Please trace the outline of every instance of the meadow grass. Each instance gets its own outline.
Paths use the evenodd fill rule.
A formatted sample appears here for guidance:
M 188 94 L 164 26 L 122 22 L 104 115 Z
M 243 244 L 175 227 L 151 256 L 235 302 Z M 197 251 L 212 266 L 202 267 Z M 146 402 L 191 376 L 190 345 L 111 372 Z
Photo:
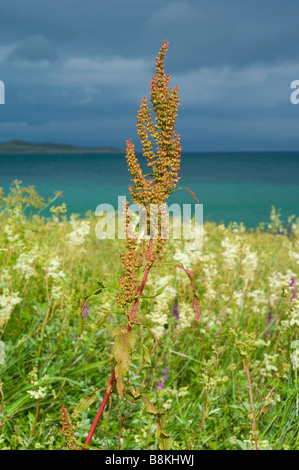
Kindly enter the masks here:
M 219 450 L 228 449 L 254 449 L 256 440 L 259 449 L 279 450 L 298 449 L 298 363 L 294 341 L 298 339 L 299 309 L 295 282 L 299 279 L 299 220 L 289 219 L 289 226 L 283 226 L 278 213 L 273 208 L 270 220 L 255 229 L 246 230 L 243 224 L 218 225 L 210 222 L 204 224 L 203 245 L 200 250 L 187 251 L 184 240 L 169 240 L 161 257 L 152 269 L 138 309 L 136 327 L 139 342 L 134 351 L 130 371 L 126 380 L 137 392 L 145 391 L 154 405 L 168 414 L 166 430 L 174 439 L 173 449 Z M 60 408 L 66 408 L 74 428 L 77 442 L 83 443 L 105 392 L 114 362 L 112 330 L 125 322 L 115 297 L 119 289 L 118 279 L 122 272 L 120 254 L 124 247 L 125 240 L 99 240 L 95 234 L 96 218 L 90 213 L 83 219 L 76 216 L 67 217 L 65 205 L 54 206 L 53 200 L 46 204 L 33 188 L 25 188 L 17 181 L 7 196 L 0 194 L 0 368 L 1 378 L 0 401 L 0 449 L 65 449 L 65 441 L 61 431 Z M 143 407 L 113 392 L 89 448 L 96 449 L 157 449 L 155 419 L 144 411 Z M 89 299 L 84 311 L 85 321 L 82 335 L 78 334 L 80 303 L 92 285 L 98 281 L 106 285 L 102 293 Z M 193 292 L 185 272 L 172 266 L 178 263 L 193 272 L 195 288 L 200 301 L 201 315 L 198 323 L 192 306 Z M 52 208 L 50 217 L 44 217 L 42 211 L 47 205 Z

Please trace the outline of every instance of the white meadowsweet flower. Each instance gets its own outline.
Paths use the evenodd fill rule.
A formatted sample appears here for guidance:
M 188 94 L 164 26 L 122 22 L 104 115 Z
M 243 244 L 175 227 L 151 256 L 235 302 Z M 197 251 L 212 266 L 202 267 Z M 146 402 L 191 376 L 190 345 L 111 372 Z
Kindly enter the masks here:
M 55 284 L 52 288 L 51 294 L 52 292 L 52 298 L 55 300 L 61 300 L 63 296 L 63 287 L 59 284 Z
M 6 287 L 10 286 L 12 281 L 12 276 L 8 268 L 6 268 L 1 272 L 0 281 L 0 289 Z
M 18 298 L 19 293 L 17 292 L 10 292 L 8 288 L 4 288 L 3 291 L 2 295 L 0 295 L 0 328 L 7 322 L 11 315 L 14 309 L 15 305 L 19 304 L 22 300 L 19 296 Z
M 293 299 L 291 305 L 290 322 L 290 326 L 292 327 L 297 326 L 298 328 L 299 324 L 299 300 L 297 299 Z
M 241 239 L 240 237 L 236 237 L 232 239 L 228 237 L 227 237 L 223 240 L 222 240 L 221 244 L 223 248 L 223 256 L 225 263 L 229 270 L 234 270 L 240 257 L 240 245 Z
M 268 299 L 265 294 L 265 293 L 266 292 L 261 289 L 255 289 L 247 294 L 248 298 L 252 300 L 254 310 L 258 313 L 262 314 L 267 312 L 268 310 Z
M 206 293 L 207 295 L 211 300 L 215 298 L 217 294 L 213 286 L 217 276 L 218 272 L 217 268 L 213 259 L 209 255 L 205 255 L 202 259 L 203 263 L 204 261 L 203 268 L 203 272 L 205 277 L 205 281 Z
M 182 330 L 190 326 L 191 326 L 192 323 L 195 317 L 195 313 L 191 305 L 183 302 L 179 304 L 179 321 L 177 325 L 178 330 Z
M 165 323 L 160 325 L 158 324 L 153 326 L 151 329 L 155 336 L 159 339 L 164 335 L 165 331 L 164 325 L 167 324 L 167 316 L 164 316 Z M 155 322 L 161 321 L 161 318 L 159 317 L 155 317 L 155 313 L 153 313 L 153 314 L 151 317 L 152 321 Z
M 152 321 L 153 325 L 152 329 L 155 335 L 159 338 L 164 335 L 165 329 L 165 325 L 167 325 L 169 317 L 171 314 L 171 309 L 177 295 L 177 291 L 170 285 L 173 281 L 173 276 L 166 276 L 159 279 L 156 288 L 156 292 L 163 287 L 165 287 L 162 293 L 154 299 L 154 309 L 146 316 Z
M 37 400 L 45 397 L 47 393 L 46 392 L 47 388 L 45 387 L 41 387 L 41 385 L 37 391 L 33 390 L 30 390 L 26 392 L 31 395 L 31 397 Z
M 246 229 L 245 225 L 244 225 L 242 221 L 239 225 L 237 222 L 233 222 L 231 227 L 231 231 L 234 233 L 245 233 Z
M 264 354 L 264 358 L 262 370 L 261 368 L 260 373 L 263 377 L 272 377 L 278 370 L 277 366 L 275 364 L 279 356 L 280 355 L 276 354 L 272 355 Z
M 182 264 L 185 269 L 190 270 L 192 267 L 193 262 L 192 258 L 192 254 L 189 252 L 185 252 L 178 250 L 176 250 L 173 257 L 174 260 L 179 263 Z
M 270 291 L 269 301 L 271 306 L 273 307 L 281 297 L 283 289 L 289 285 L 291 281 L 292 277 L 297 277 L 297 275 L 290 270 L 288 270 L 286 274 L 282 274 L 281 272 L 275 272 L 271 274 L 268 278 L 269 283 Z
M 61 268 L 61 262 L 60 258 L 56 257 L 50 261 L 47 268 L 43 268 L 47 271 L 47 276 L 52 278 L 53 279 L 63 279 L 67 276 L 66 275 L 60 268 Z
M 297 251 L 291 250 L 289 250 L 289 255 L 292 260 L 297 264 L 299 264 L 299 247 L 298 240 L 296 244 Z
M 245 252 L 245 256 L 242 260 L 242 265 L 244 273 L 244 277 L 248 279 L 249 280 L 253 280 L 255 272 L 257 268 L 258 264 L 258 260 L 257 253 L 255 252 L 251 252 L 249 246 L 245 246 L 244 248 Z
M 244 293 L 242 291 L 236 292 L 238 291 L 234 291 L 233 296 L 234 299 L 239 309 L 242 309 L 244 302 Z
M 15 242 L 19 239 L 20 235 L 18 234 L 14 234 L 13 231 L 12 227 L 8 224 L 4 227 L 4 233 L 6 234 L 7 238 L 7 240 L 11 242 Z
M 25 278 L 25 279 L 29 279 L 31 277 L 35 274 L 34 265 L 38 256 L 36 249 L 34 249 L 27 253 L 21 253 L 17 259 L 13 269 L 15 269 L 22 273 Z
M 86 237 L 90 232 L 90 221 L 86 220 L 78 220 L 74 218 L 71 218 L 71 222 L 73 230 L 72 232 L 67 235 L 68 241 L 67 240 L 67 245 L 72 247 L 79 246 L 83 245 L 84 242 Z

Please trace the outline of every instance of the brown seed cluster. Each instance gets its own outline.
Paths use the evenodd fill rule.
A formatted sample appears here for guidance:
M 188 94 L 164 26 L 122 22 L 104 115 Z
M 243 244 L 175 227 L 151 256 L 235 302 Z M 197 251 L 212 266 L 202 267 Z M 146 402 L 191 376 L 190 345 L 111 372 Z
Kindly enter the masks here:
M 131 217 L 128 210 L 129 203 L 127 200 L 123 208 L 125 220 L 126 234 L 127 234 L 126 241 L 126 249 L 120 254 L 124 269 L 124 275 L 119 278 L 119 285 L 122 291 L 117 296 L 118 303 L 122 309 L 126 310 L 138 296 L 138 290 L 139 284 L 137 274 L 143 262 L 142 251 L 138 239 L 134 234 L 130 225 Z M 128 310 L 126 314 L 130 314 Z
M 128 229 L 130 225 L 130 217 L 127 212 L 128 204 L 125 209 L 125 216 L 127 232 L 127 240 L 125 250 L 121 256 L 125 273 L 119 280 L 121 292 L 118 296 L 118 301 L 121 307 L 129 313 L 130 306 L 138 296 L 138 272 L 141 266 L 148 269 L 152 266 L 156 258 L 162 251 L 167 240 L 162 230 L 163 222 L 168 216 L 166 209 L 166 200 L 174 189 L 179 179 L 180 162 L 181 154 L 180 136 L 175 133 L 175 123 L 179 102 L 179 90 L 176 85 L 171 91 L 169 87 L 170 75 L 165 75 L 164 66 L 165 55 L 168 49 L 168 42 L 164 41 L 156 60 L 156 72 L 152 79 L 150 84 L 152 108 L 150 110 L 147 98 L 143 98 L 137 116 L 137 132 L 142 145 L 143 153 L 151 173 L 144 176 L 135 152 L 135 147 L 130 138 L 126 143 L 126 154 L 128 169 L 132 176 L 133 185 L 129 187 L 132 201 L 146 209 L 146 235 L 155 240 L 154 246 L 148 257 L 150 241 L 146 240 L 138 240 Z M 156 207 L 157 213 L 153 218 L 152 207 Z M 150 115 L 152 110 L 155 116 Z
M 159 54 L 156 60 L 156 73 L 153 77 L 150 84 L 152 109 L 155 115 L 155 123 L 150 112 L 147 98 L 143 97 L 140 109 L 137 114 L 137 132 L 141 142 L 143 150 L 143 155 L 147 160 L 147 164 L 153 173 L 148 177 L 144 176 L 135 153 L 135 147 L 131 140 L 127 141 L 127 156 L 128 167 L 135 185 L 130 187 L 130 193 L 133 201 L 144 205 L 149 204 L 162 204 L 167 198 L 176 185 L 179 180 L 178 174 L 180 169 L 181 148 L 180 141 L 180 135 L 175 133 L 175 123 L 179 102 L 178 92 L 180 91 L 176 85 L 171 91 L 169 87 L 170 75 L 165 75 L 164 68 L 164 64 L 165 54 L 168 49 L 168 42 L 164 41 Z
M 70 421 L 66 407 L 62 407 L 60 411 L 61 413 L 61 420 L 60 424 L 62 425 L 62 429 L 60 431 L 64 436 L 67 450 L 78 450 L 78 448 L 74 431 L 74 428 Z

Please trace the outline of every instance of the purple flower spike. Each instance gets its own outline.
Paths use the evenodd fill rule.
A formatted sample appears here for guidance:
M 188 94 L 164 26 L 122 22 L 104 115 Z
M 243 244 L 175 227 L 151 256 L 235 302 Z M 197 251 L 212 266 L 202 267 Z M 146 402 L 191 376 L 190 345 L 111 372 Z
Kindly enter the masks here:
M 271 322 L 273 318 L 273 316 L 271 310 L 268 314 L 267 321 L 268 324 L 271 323 Z
M 157 389 L 163 389 L 164 387 L 164 382 L 163 381 L 159 381 L 157 385 Z
M 290 287 L 293 287 L 292 292 L 292 297 L 290 298 L 290 302 L 291 301 L 296 298 L 296 293 L 297 295 L 296 288 L 296 281 L 294 277 L 292 277 L 290 285 Z
M 179 318 L 179 314 L 178 303 L 176 300 L 173 306 L 173 317 L 177 319 L 178 320 Z
M 83 310 L 82 314 L 84 318 L 85 322 L 87 319 L 87 317 L 89 313 L 90 309 L 90 307 L 88 303 L 86 303 Z
M 162 380 L 159 381 L 156 388 L 156 391 L 163 389 L 165 384 L 168 380 L 168 376 L 167 374 L 172 371 L 168 369 L 162 369 L 163 374 L 161 378 Z

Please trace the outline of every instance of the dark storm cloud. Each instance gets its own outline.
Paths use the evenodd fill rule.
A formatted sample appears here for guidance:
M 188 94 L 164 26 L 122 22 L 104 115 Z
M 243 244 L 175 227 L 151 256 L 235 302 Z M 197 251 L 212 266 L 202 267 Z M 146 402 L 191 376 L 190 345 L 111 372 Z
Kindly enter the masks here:
M 26 39 L 34 34 L 44 36 L 59 47 L 62 55 L 70 56 L 77 55 L 120 55 L 126 57 L 139 57 L 152 58 L 154 51 L 165 37 L 173 44 L 173 51 L 169 53 L 175 67 L 194 68 L 209 65 L 242 65 L 258 62 L 269 63 L 284 60 L 298 58 L 299 29 L 297 25 L 298 3 L 294 0 L 287 0 L 283 2 L 276 0 L 241 0 L 169 1 L 145 0 L 141 4 L 140 0 L 111 0 L 107 3 L 96 0 L 53 0 L 49 1 L 31 0 L 24 2 L 17 0 L 1 1 L 1 43 L 11 43 Z
M 290 103 L 290 82 L 299 78 L 297 2 L 293 0 L 280 1 L 276 0 L 191 0 L 187 1 L 127 0 L 111 0 L 107 3 L 96 0 L 47 0 L 6 1 L 0 0 L 0 79 L 6 83 L 6 105 L 0 107 L 1 141 L 13 138 L 22 138 L 35 141 L 44 140 L 95 145 L 116 145 L 122 147 L 128 137 L 136 138 L 136 113 L 142 96 L 149 94 L 149 82 L 154 70 L 154 60 L 163 40 L 168 39 L 170 43 L 166 61 L 167 72 L 172 75 L 172 84 L 177 83 L 180 88 L 181 103 L 178 124 L 185 149 L 276 148 L 299 148 L 298 129 L 299 109 Z

